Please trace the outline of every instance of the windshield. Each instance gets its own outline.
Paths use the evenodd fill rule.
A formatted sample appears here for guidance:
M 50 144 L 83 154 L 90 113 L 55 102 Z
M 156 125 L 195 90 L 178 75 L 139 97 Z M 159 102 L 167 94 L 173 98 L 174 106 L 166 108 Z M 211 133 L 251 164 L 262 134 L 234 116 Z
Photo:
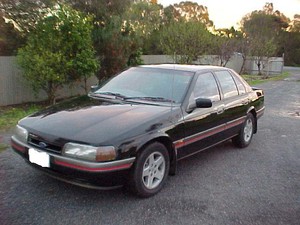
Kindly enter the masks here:
M 95 94 L 99 94 L 110 95 L 123 98 L 123 99 L 133 101 L 147 101 L 166 102 L 181 103 L 188 87 L 191 79 L 194 73 L 190 72 L 164 69 L 150 68 L 145 68 L 140 67 L 136 68 L 132 68 L 123 72 L 117 76 L 113 78 L 94 93 Z

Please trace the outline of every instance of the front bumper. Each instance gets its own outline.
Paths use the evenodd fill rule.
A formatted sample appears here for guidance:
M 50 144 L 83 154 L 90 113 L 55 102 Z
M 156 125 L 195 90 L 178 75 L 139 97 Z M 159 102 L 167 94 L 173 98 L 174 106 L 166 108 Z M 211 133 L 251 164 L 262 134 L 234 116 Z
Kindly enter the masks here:
M 90 162 L 71 158 L 52 153 L 46 152 L 49 155 L 49 161 L 50 159 L 49 167 L 43 167 L 29 161 L 29 156 L 28 152 L 29 148 L 33 148 L 40 152 L 45 152 L 41 149 L 38 149 L 22 142 L 13 136 L 11 140 L 11 145 L 14 151 L 23 157 L 27 163 L 36 168 L 46 173 L 52 177 L 56 178 L 63 181 L 81 186 L 92 188 L 101 189 L 110 189 L 110 188 L 122 186 L 128 176 L 129 170 L 135 161 L 135 157 L 130 158 L 121 160 L 117 160 L 109 162 Z

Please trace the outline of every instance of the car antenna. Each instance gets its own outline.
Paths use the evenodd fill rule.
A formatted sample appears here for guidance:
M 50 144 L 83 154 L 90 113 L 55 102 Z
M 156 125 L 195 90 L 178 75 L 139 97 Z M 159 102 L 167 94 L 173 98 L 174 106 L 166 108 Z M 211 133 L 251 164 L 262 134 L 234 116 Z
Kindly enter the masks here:
M 173 60 L 174 68 L 175 70 L 175 66 L 177 59 L 176 60 L 177 56 L 176 58 L 176 52 L 174 52 L 173 56 Z
M 172 116 L 173 107 L 173 103 L 174 97 L 173 99 L 174 95 L 174 82 L 175 76 L 173 73 L 172 80 L 172 88 L 171 101 L 172 99 L 171 104 L 171 114 Z M 176 57 L 176 53 L 174 50 L 173 63 L 173 69 L 175 69 L 175 65 L 177 60 Z
M 171 95 L 171 116 L 172 114 L 173 109 L 174 95 L 174 85 L 175 75 L 173 72 L 172 77 L 172 81 L 171 92 L 172 90 Z M 174 70 L 175 68 L 175 63 L 174 65 Z

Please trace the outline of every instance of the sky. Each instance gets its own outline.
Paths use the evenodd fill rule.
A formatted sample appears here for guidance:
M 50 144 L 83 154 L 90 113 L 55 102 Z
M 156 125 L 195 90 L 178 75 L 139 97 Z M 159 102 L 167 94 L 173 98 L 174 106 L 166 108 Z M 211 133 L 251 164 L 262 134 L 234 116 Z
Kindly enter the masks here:
M 255 10 L 261 10 L 267 1 L 268 2 L 273 3 L 274 10 L 278 10 L 288 17 L 292 19 L 295 14 L 300 14 L 300 0 L 190 0 L 188 1 L 196 2 L 200 5 L 206 6 L 208 9 L 210 19 L 213 21 L 216 28 L 230 28 L 231 26 L 238 27 L 238 23 L 242 18 L 242 17 L 251 12 Z M 175 3 L 179 3 L 184 0 L 158 0 L 158 3 L 162 4 L 163 6 L 167 6 Z

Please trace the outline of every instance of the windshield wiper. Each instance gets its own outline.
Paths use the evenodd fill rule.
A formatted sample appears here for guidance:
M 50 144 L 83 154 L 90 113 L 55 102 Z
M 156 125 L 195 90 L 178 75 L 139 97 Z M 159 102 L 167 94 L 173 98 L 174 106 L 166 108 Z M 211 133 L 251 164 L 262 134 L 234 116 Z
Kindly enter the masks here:
M 114 99 L 129 100 L 137 100 L 157 102 L 170 102 L 175 103 L 175 101 L 166 98 L 160 97 L 148 97 L 150 96 L 142 97 L 128 97 L 123 95 L 119 93 L 109 92 L 97 92 L 95 93 L 91 93 L 90 95 L 91 97 L 102 98 Z
M 127 97 L 119 93 L 109 92 L 98 92 L 94 93 L 91 93 L 90 96 L 95 97 L 105 98 L 114 99 L 121 99 L 123 100 L 127 98 Z
M 175 103 L 175 101 L 173 100 L 168 99 L 161 97 L 127 97 L 123 99 L 126 100 L 136 100 L 134 99 L 141 100 L 151 101 L 158 102 L 170 102 Z

